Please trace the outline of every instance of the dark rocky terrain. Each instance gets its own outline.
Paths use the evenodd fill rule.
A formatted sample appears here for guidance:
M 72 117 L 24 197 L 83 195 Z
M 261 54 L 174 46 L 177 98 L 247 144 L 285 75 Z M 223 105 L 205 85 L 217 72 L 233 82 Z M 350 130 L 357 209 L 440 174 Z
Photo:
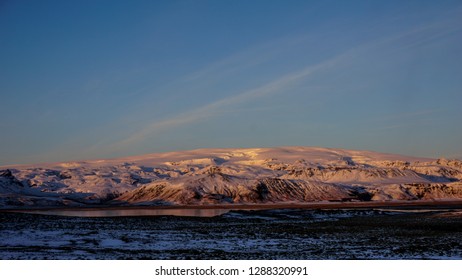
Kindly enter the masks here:
M 380 210 L 292 210 L 232 211 L 224 215 L 210 218 L 165 216 L 137 217 L 117 217 L 95 218 L 67 217 L 14 213 L 0 213 L 0 259 L 462 259 L 462 216 L 460 210 L 442 210 L 427 212 Z

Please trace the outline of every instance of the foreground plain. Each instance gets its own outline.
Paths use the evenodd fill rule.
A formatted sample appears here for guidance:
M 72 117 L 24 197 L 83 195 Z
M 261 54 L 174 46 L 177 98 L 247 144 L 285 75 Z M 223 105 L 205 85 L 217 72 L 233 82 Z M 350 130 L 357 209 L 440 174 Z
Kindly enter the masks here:
M 424 209 L 403 210 L 397 209 L 313 210 L 303 209 L 277 209 L 273 210 L 243 211 L 238 210 L 214 217 L 188 217 L 166 216 L 85 218 L 41 215 L 20 213 L 0 213 L 0 259 L 6 259 L 462 259 L 462 211 L 455 209 L 428 210 Z

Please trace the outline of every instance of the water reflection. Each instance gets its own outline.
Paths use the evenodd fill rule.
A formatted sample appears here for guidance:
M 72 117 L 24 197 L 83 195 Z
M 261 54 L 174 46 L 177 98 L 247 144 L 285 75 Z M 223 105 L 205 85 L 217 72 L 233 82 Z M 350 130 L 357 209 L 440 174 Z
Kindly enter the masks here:
M 51 215 L 66 216 L 89 217 L 103 217 L 126 216 L 160 216 L 164 215 L 183 216 L 210 217 L 217 216 L 228 212 L 230 209 L 154 209 L 148 208 L 150 209 L 93 209 L 71 210 L 61 209 L 45 210 L 23 211 L 20 212 L 27 213 L 38 214 Z

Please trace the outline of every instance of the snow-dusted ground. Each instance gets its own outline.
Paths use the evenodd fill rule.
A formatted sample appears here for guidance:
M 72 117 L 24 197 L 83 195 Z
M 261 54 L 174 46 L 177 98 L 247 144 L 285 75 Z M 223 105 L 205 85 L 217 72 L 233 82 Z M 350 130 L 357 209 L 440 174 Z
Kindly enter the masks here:
M 462 199 L 462 161 L 453 160 L 418 158 L 364 151 L 305 147 L 283 147 L 279 148 L 235 149 L 207 149 L 147 155 L 118 159 L 15 166 L 4 166 L 0 168 L 0 208 L 58 207 L 102 205 L 196 205 L 270 203 L 328 201 L 449 200 Z
M 148 155 L 119 159 L 0 167 L 0 241 L 0 259 L 7 259 L 144 259 L 192 258 L 197 259 L 348 259 L 352 258 L 375 259 L 462 259 L 462 215 L 456 211 L 458 202 L 462 202 L 462 162 L 457 160 L 425 159 L 363 151 L 302 147 L 251 149 L 208 149 Z M 150 210 L 173 216 L 179 212 L 216 210 L 220 214 L 237 206 L 243 209 L 264 205 L 272 208 L 302 206 L 307 207 L 311 204 L 334 206 L 340 204 L 352 207 L 359 204 L 386 207 L 381 210 L 310 210 L 306 209 L 246 211 L 234 210 L 217 217 L 151 216 L 122 217 L 69 217 L 5 212 L 5 209 L 92 207 L 92 215 L 97 212 L 133 211 L 141 215 Z M 449 202 L 453 210 L 440 212 L 441 208 L 417 209 L 406 212 L 389 210 L 389 205 L 423 205 L 414 202 Z M 119 206 L 148 206 L 127 209 Z M 211 209 L 199 209 L 208 205 L 216 205 Z M 161 205 L 186 207 L 148 207 Z
M 180 217 L 172 216 L 92 218 L 52 216 L 17 213 L 0 213 L 0 259 L 355 259 L 462 259 L 462 215 L 460 210 L 413 210 L 409 211 L 384 209 L 380 210 L 292 210 L 233 211 L 217 217 Z

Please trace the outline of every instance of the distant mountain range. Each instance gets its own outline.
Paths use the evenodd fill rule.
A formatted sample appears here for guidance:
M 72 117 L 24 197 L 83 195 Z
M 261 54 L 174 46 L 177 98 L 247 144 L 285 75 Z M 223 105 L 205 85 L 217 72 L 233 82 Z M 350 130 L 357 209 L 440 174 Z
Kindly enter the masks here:
M 156 154 L 107 160 L 0 167 L 0 208 L 15 208 L 136 205 L 196 205 L 219 204 L 288 203 L 343 201 L 442 200 L 462 200 L 462 161 L 454 160 L 419 158 L 373 152 L 309 147 L 282 147 L 276 148 L 228 149 L 205 149 Z

